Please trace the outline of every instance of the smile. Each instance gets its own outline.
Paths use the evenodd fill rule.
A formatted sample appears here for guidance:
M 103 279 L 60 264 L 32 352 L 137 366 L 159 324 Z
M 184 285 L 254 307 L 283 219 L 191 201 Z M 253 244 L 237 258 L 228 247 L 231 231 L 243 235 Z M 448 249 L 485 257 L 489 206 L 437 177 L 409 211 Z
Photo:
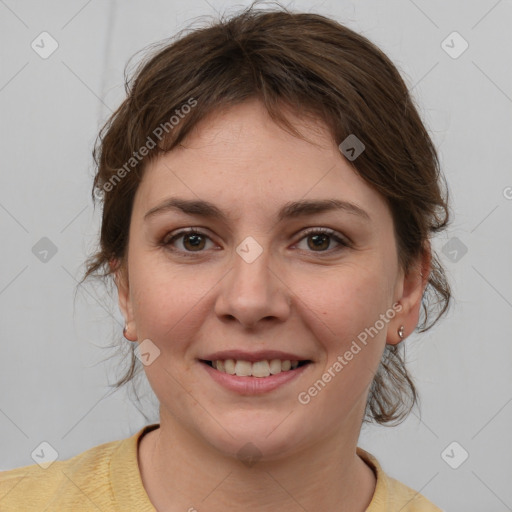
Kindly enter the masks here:
M 295 360 L 283 360 L 275 359 L 250 362 L 245 360 L 225 359 L 227 360 L 198 360 L 200 365 L 215 382 L 224 388 L 242 395 L 252 395 L 270 392 L 297 378 L 312 365 L 312 361 L 308 360 L 299 361 Z
M 294 370 L 300 366 L 310 363 L 310 361 L 284 360 L 277 359 L 256 361 L 254 362 L 243 360 L 225 359 L 227 360 L 219 360 L 211 361 L 201 360 L 218 371 L 232 375 L 250 377 L 264 378 L 284 372 Z

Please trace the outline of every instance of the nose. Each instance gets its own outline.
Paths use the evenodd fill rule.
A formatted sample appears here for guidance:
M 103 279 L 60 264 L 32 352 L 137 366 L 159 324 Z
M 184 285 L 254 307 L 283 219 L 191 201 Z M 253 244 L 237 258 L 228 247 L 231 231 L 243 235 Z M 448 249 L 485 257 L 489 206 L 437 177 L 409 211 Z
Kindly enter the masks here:
M 244 328 L 253 329 L 262 321 L 268 322 L 272 320 L 276 322 L 284 322 L 290 314 L 291 298 L 291 291 L 282 278 L 282 273 L 271 260 L 268 248 L 264 248 L 261 254 L 253 261 L 247 261 L 237 253 L 234 254 L 232 267 L 221 281 L 218 295 L 215 304 L 215 311 L 219 318 L 225 320 L 238 321 Z

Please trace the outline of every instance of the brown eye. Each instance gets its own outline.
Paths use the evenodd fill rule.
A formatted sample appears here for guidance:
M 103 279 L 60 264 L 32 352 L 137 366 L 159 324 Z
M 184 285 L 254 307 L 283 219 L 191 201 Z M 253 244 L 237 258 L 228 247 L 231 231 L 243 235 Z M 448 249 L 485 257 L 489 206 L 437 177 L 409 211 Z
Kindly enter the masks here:
M 330 239 L 329 235 L 323 234 L 317 234 L 313 235 L 309 235 L 307 238 L 313 243 L 308 243 L 308 247 L 312 249 L 328 249 L 330 241 Z
M 190 229 L 188 230 L 183 230 L 170 237 L 165 237 L 162 242 L 163 246 L 174 252 L 181 253 L 191 253 L 195 252 L 197 253 L 202 252 L 205 248 L 206 242 L 211 239 L 206 234 L 196 230 Z M 179 240 L 182 240 L 181 247 L 177 246 L 176 245 Z
M 342 249 L 349 246 L 349 243 L 337 235 L 335 231 L 326 228 L 320 229 L 313 228 L 305 232 L 304 236 L 301 240 L 307 239 L 307 250 L 310 252 L 324 253 L 325 252 L 331 253 Z M 332 240 L 339 246 L 329 250 Z
M 204 244 L 205 240 L 202 234 L 194 233 L 192 234 L 185 234 L 183 237 L 184 242 L 183 245 L 188 250 L 196 251 L 195 250 L 204 248 Z

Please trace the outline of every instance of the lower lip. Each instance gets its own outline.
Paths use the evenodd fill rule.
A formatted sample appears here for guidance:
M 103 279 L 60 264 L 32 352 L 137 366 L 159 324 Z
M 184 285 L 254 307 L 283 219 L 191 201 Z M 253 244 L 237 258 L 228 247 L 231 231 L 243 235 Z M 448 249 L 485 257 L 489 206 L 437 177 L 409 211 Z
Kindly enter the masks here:
M 241 376 L 233 375 L 217 370 L 205 363 L 199 362 L 199 363 L 217 383 L 230 390 L 242 394 L 247 395 L 260 394 L 272 391 L 300 376 L 312 363 L 305 364 L 293 370 L 290 370 L 266 377 Z

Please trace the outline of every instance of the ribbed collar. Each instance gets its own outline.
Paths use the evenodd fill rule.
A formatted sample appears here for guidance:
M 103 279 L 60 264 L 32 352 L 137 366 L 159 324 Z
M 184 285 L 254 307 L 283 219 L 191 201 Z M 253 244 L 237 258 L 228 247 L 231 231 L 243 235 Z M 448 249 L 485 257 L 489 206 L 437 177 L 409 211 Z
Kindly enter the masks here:
M 372 469 L 376 477 L 376 485 L 372 499 L 365 512 L 391 512 L 395 512 L 390 510 L 389 490 L 388 477 L 384 472 L 376 458 L 372 455 L 361 448 L 357 446 L 356 451 L 357 455 Z
M 137 512 L 157 512 L 149 498 L 143 485 L 138 462 L 138 445 L 141 438 L 147 433 L 159 427 L 159 424 L 152 424 L 146 426 L 130 437 L 121 441 L 117 450 L 113 453 L 110 466 L 110 480 L 112 484 L 112 490 L 117 507 L 121 511 L 137 510 Z

